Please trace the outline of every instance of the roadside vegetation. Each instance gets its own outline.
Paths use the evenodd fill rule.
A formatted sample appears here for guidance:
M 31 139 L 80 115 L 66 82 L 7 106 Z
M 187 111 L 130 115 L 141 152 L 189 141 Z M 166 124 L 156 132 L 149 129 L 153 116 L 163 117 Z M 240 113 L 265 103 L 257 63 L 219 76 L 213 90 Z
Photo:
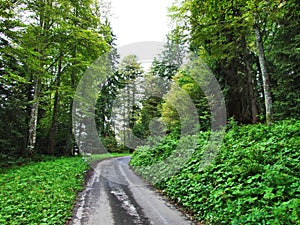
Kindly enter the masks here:
M 175 3 L 170 9 L 170 15 L 175 27 L 170 33 L 166 50 L 152 65 L 150 75 L 171 80 L 169 92 L 160 99 L 151 98 L 143 101 L 143 108 L 137 114 L 136 124 L 132 128 L 133 133 L 140 137 L 148 133 L 149 144 L 138 148 L 132 157 L 131 165 L 135 170 L 176 203 L 194 215 L 197 220 L 206 224 L 300 224 L 300 162 L 299 81 L 300 76 L 299 65 L 299 30 L 300 6 L 299 1 L 236 1 L 185 0 Z M 222 102 L 212 98 L 217 96 L 209 78 L 211 72 L 218 81 L 225 101 L 227 115 L 222 118 L 235 118 L 228 125 L 223 143 L 216 157 L 210 164 L 202 169 L 202 158 L 208 142 L 211 121 L 215 122 L 222 117 L 213 115 L 213 112 L 221 112 Z M 157 130 L 169 135 L 163 138 L 157 138 L 148 128 L 152 119 L 160 117 L 164 127 Z M 183 132 L 196 135 L 198 141 L 192 156 L 179 171 L 178 164 L 191 149 L 192 136 L 180 135 Z M 191 59 L 195 64 L 182 65 L 181 57 L 185 46 L 189 47 L 187 51 L 196 53 L 196 57 Z M 198 115 L 190 117 L 186 116 L 192 109 L 183 99 L 187 93 L 194 105 Z M 186 145 L 186 154 L 177 150 Z M 204 61 L 210 69 L 200 66 Z
M 88 164 L 80 157 L 73 157 L 71 158 L 63 158 L 48 160 L 40 162 L 29 163 L 23 166 L 16 166 L 2 171 L 0 179 L 0 205 L 1 209 L 0 216 L 0 224 L 65 224 L 66 220 L 71 216 L 72 208 L 78 191 L 82 190 L 84 179 L 84 175 L 88 168 Z
M 109 21 L 110 6 L 102 1 L 72 0 L 0 0 L 0 174 L 0 224 L 63 224 L 70 217 L 76 194 L 82 187 L 88 164 L 114 155 L 96 155 L 103 151 L 103 146 L 111 153 L 133 152 L 139 146 L 132 157 L 131 166 L 177 204 L 183 207 L 200 221 L 211 224 L 300 224 L 300 152 L 300 90 L 300 37 L 299 32 L 300 0 L 281 1 L 249 0 L 218 1 L 206 0 L 176 0 L 168 10 L 173 27 L 167 34 L 164 49 L 153 61 L 147 72 L 136 55 L 127 55 L 121 60 L 117 52 L 115 32 Z M 208 142 L 211 121 L 221 124 L 226 123 L 226 118 L 235 118 L 228 124 L 224 141 L 214 161 L 202 170 L 200 166 L 205 147 Z M 171 156 L 177 146 L 187 150 L 196 149 L 180 171 L 175 160 L 171 167 L 159 163 Z M 80 86 L 85 73 L 93 84 Z M 98 59 L 106 58 L 110 60 L 101 66 L 92 64 Z M 99 82 L 90 75 L 91 70 L 103 75 Z M 197 135 L 197 148 L 188 148 L 194 140 L 191 134 Z M 85 154 L 85 160 L 79 157 L 69 158 L 76 154 Z M 186 136 L 180 136 L 182 130 L 186 131 Z M 94 87 L 99 87 L 99 92 L 93 92 Z M 216 80 L 220 88 L 212 85 Z M 144 145 L 148 139 L 150 144 Z M 168 171 L 176 171 L 175 175 Z
M 207 167 L 200 169 L 200 164 L 207 141 L 208 133 L 200 133 L 198 146 L 193 155 L 178 173 L 154 185 L 177 204 L 184 208 L 188 212 L 193 214 L 196 219 L 207 224 L 300 224 L 300 151 L 300 120 L 285 120 L 268 127 L 262 124 L 237 126 L 235 122 L 230 123 L 222 146 L 215 160 Z M 146 166 L 153 164 L 157 165 L 157 159 L 164 160 L 174 149 L 178 141 L 167 136 L 165 141 L 159 144 L 154 148 L 144 146 L 136 150 L 130 163 L 133 168 L 146 179 L 153 180 L 154 174 L 148 173 Z M 172 170 L 173 164 L 167 169 Z
M 0 224 L 8 225 L 33 224 L 45 225 L 54 224 L 65 224 L 68 219 L 72 216 L 72 208 L 75 203 L 77 193 L 84 188 L 84 178 L 86 173 L 90 168 L 86 159 L 78 156 L 79 157 L 65 157 L 61 158 L 49 157 L 42 157 L 44 160 L 40 162 L 27 162 L 27 164 L 20 166 L 12 166 L 6 169 L 2 168 L 0 179 Z M 124 154 L 105 154 L 95 156 L 94 160 L 102 160 L 108 158 L 120 156 L 124 156 Z M 25 161 L 19 160 L 21 162 L 25 163 Z

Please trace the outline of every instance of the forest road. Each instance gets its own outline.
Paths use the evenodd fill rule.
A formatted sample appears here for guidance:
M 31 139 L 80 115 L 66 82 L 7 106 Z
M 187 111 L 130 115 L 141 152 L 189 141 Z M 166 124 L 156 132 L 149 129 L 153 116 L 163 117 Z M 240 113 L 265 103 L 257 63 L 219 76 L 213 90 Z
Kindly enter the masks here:
M 128 164 L 131 157 L 122 157 L 104 160 L 98 163 L 93 174 L 88 181 L 86 189 L 80 193 L 78 201 L 74 211 L 73 217 L 68 225 L 132 225 L 136 224 L 145 225 L 180 225 L 195 224 L 189 220 L 171 204 L 169 203 L 131 170 Z

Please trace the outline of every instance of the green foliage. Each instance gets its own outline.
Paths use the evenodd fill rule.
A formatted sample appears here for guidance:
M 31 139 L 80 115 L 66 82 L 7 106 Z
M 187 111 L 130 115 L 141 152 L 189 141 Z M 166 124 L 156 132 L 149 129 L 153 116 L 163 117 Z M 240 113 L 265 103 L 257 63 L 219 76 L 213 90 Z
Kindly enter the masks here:
M 139 116 L 132 129 L 134 135 L 140 138 L 144 139 L 150 136 L 151 132 L 149 128 L 150 126 L 150 122 L 155 118 L 159 118 L 161 115 L 160 110 L 159 108 L 162 101 L 162 99 L 157 97 L 149 97 L 149 98 L 142 101 L 142 108 L 139 113 Z
M 265 94 L 263 88 L 270 85 L 275 119 L 298 118 L 299 114 L 299 65 L 299 1 L 295 0 L 288 1 L 236 0 L 231 1 L 193 0 L 177 1 L 170 10 L 172 19 L 176 26 L 172 34 L 178 37 L 181 41 L 186 43 L 192 51 L 197 53 L 211 68 L 219 81 L 226 99 L 228 116 L 233 117 L 240 123 L 257 123 L 257 115 L 265 115 L 265 105 L 271 108 L 271 100 L 265 102 Z M 258 55 L 262 53 L 255 45 L 256 38 L 254 30 L 259 31 L 262 38 L 261 42 L 264 52 L 267 66 L 259 65 Z M 270 80 L 264 84 L 261 77 L 269 71 Z
M 169 93 L 164 96 L 165 101 L 162 105 L 162 117 L 163 121 L 167 124 L 167 128 L 170 130 L 174 129 L 180 132 L 180 128 L 184 130 L 184 127 L 193 127 L 196 125 L 189 124 L 196 122 L 191 117 L 190 113 L 194 111 L 197 116 L 199 120 L 200 130 L 206 131 L 209 127 L 211 118 L 209 105 L 208 100 L 209 96 L 204 95 L 204 90 L 208 89 L 209 84 L 208 80 L 211 74 L 207 75 L 207 69 L 202 69 L 200 76 L 198 71 L 199 67 L 192 64 L 190 67 L 180 69 L 174 77 L 173 76 L 174 83 L 171 84 L 171 89 Z M 179 108 L 181 108 L 181 116 L 179 113 Z M 197 81 L 193 78 L 196 77 Z M 194 106 L 195 108 L 190 107 Z
M 299 165 L 300 157 L 299 147 L 300 148 L 300 120 L 289 120 L 276 123 L 269 127 L 263 124 L 238 126 L 234 122 L 230 123 L 222 146 L 215 160 L 207 167 L 201 170 L 201 160 L 207 138 L 205 133 L 200 134 L 198 145 L 193 155 L 181 171 L 156 185 L 159 188 L 175 202 L 194 214 L 199 221 L 203 221 L 209 224 L 298 224 L 300 220 L 299 206 L 300 202 L 300 169 Z M 136 168 L 140 165 L 149 165 L 170 154 L 174 146 L 165 143 L 177 142 L 170 137 L 157 146 L 165 146 L 152 148 L 148 146 L 142 147 L 134 153 L 131 162 L 131 167 Z M 141 168 L 137 172 L 149 179 L 156 174 L 150 174 Z
M 149 145 L 142 146 L 137 149 L 134 153 L 133 158 L 131 161 L 131 165 L 138 166 L 148 166 L 153 164 L 159 161 L 161 161 L 167 158 L 177 146 L 177 140 L 170 135 L 163 138 L 157 137 L 149 139 Z M 145 170 L 144 173 L 148 173 Z M 156 143 L 160 143 L 158 144 L 156 146 Z
M 15 1 L 1 0 L 0 12 L 1 20 L 0 30 L 1 34 L 0 41 L 0 80 L 1 84 L 0 93 L 1 124 L 0 129 L 0 153 L 19 156 L 26 155 L 26 150 L 37 147 L 33 152 L 65 155 L 70 154 L 74 143 L 72 132 L 72 123 L 71 119 L 73 98 L 76 87 L 83 73 L 92 62 L 110 49 L 112 40 L 110 26 L 100 14 L 98 2 L 87 0 L 74 1 L 66 0 L 44 1 L 36 0 L 22 1 Z M 36 109 L 34 115 L 32 108 Z M 103 8 L 101 12 L 108 10 Z
M 82 189 L 84 173 L 88 168 L 87 163 L 80 157 L 64 158 L 35 163 L 31 163 L 21 167 L 16 167 L 2 171 L 0 182 L 0 205 L 1 209 L 0 216 L 0 223 L 9 225 L 30 224 L 64 224 L 70 216 L 77 192 Z
M 278 21 L 280 25 L 277 30 L 277 35 L 270 42 L 276 46 L 273 51 L 268 51 L 267 54 L 270 58 L 272 62 L 273 86 L 275 117 L 278 118 L 286 118 L 288 117 L 299 118 L 300 104 L 300 92 L 298 91 L 300 88 L 300 71 L 299 67 L 300 61 L 300 37 L 299 32 L 300 10 L 300 6 L 299 2 L 295 0 L 285 2 L 282 7 L 282 10 L 285 16 Z
M 107 136 L 105 137 L 100 137 L 100 139 L 102 143 L 110 153 L 121 152 L 123 151 L 122 145 L 121 147 L 116 140 L 117 139 L 113 136 Z
M 138 80 L 144 72 L 141 65 L 138 61 L 137 56 L 133 55 L 128 55 L 122 59 L 122 60 L 114 72 L 113 76 L 109 77 L 106 81 L 97 101 L 96 110 L 96 117 L 97 127 L 100 137 L 107 146 L 109 152 L 127 152 L 129 148 L 128 142 L 131 143 L 130 135 L 127 132 L 132 130 L 138 117 L 137 112 L 139 108 L 138 102 L 140 101 L 140 91 L 138 88 Z M 116 136 L 119 141 L 122 140 L 123 144 L 117 143 Z M 119 123 L 114 122 L 119 120 Z
M 37 156 L 33 159 L 26 157 L 18 157 L 11 155 L 1 154 L 0 157 L 0 172 L 1 172 L 18 165 L 19 166 L 26 165 L 26 164 L 38 162 L 42 161 L 53 160 L 57 158 L 55 156 L 45 155 L 35 155 Z

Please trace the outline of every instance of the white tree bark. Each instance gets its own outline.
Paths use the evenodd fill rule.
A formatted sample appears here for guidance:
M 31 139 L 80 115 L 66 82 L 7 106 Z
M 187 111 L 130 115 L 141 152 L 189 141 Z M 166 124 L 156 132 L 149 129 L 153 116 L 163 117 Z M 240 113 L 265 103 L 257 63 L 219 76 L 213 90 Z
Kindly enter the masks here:
M 33 101 L 33 105 L 31 111 L 31 116 L 29 124 L 29 132 L 27 146 L 27 154 L 31 157 L 33 157 L 35 151 L 36 137 L 37 122 L 38 118 L 39 99 L 40 81 L 38 78 L 36 78 L 35 85 L 34 97 Z
M 267 65 L 264 51 L 262 39 L 261 32 L 258 26 L 256 26 L 254 27 L 256 38 L 256 42 L 258 51 L 259 61 L 261 69 L 262 76 L 263 82 L 264 95 L 265 101 L 266 117 L 266 121 L 267 125 L 270 125 L 272 122 L 273 117 L 272 108 L 272 98 L 270 90 L 270 80 L 267 68 Z

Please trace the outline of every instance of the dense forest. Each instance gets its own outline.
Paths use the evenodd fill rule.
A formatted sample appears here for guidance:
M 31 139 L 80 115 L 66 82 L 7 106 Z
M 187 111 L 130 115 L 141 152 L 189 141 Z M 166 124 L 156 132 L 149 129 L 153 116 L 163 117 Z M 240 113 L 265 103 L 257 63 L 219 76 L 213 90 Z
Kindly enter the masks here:
M 297 224 L 300 220 L 299 181 L 300 88 L 300 2 L 296 0 L 235 0 L 231 1 L 211 0 L 176 0 L 168 10 L 172 25 L 167 35 L 164 49 L 152 62 L 149 70 L 145 69 L 136 55 L 129 55 L 120 60 L 115 43 L 116 38 L 108 16 L 111 7 L 103 1 L 89 0 L 0 0 L 0 162 L 7 167 L 23 160 L 28 161 L 55 156 L 72 156 L 76 153 L 91 152 L 134 153 L 130 163 L 132 168 L 168 196 L 175 203 L 190 213 L 197 220 L 209 224 Z M 102 57 L 108 59 L 104 68 L 95 68 L 111 73 L 100 85 L 91 111 L 84 108 L 88 99 L 82 100 L 82 111 L 86 111 L 83 119 L 91 114 L 97 130 L 92 136 L 75 133 L 88 126 L 81 124 L 78 129 L 73 123 L 77 88 L 84 75 Z M 57 168 L 63 163 L 82 166 L 71 175 L 60 174 L 62 178 L 74 176 L 82 181 L 82 172 L 87 167 L 78 160 L 73 164 L 67 158 L 57 162 Z M 8 207 L 9 201 L 1 201 L 8 213 L 1 218 L 1 222 L 10 221 L 9 214 L 17 211 Z M 3 185 L 17 174 L 26 173 L 22 168 L 6 174 L 2 181 Z M 35 167 L 26 171 L 28 180 L 35 176 Z M 78 181 L 72 180 L 65 186 L 76 185 L 76 191 L 80 189 Z M 83 140 L 77 141 L 78 137 L 93 140 L 87 145 Z M 90 87 L 85 87 L 80 91 L 90 94 Z M 41 166 L 47 171 L 52 161 Z M 67 195 L 76 198 L 72 190 Z M 34 215 L 29 221 L 39 221 Z M 215 80 L 219 86 L 211 85 Z M 60 219 L 54 218 L 53 225 Z M 191 64 L 184 64 L 187 58 Z M 189 104 L 185 102 L 187 95 Z M 68 210 L 72 204 L 68 202 Z M 66 212 L 65 219 L 70 215 Z
M 193 52 L 210 67 L 221 86 L 225 100 L 228 118 L 234 118 L 239 124 L 264 123 L 270 124 L 274 121 L 289 118 L 299 118 L 299 98 L 299 3 L 295 1 L 235 1 L 231 2 L 217 1 L 183 1 L 170 7 L 170 16 L 173 22 L 173 29 L 169 32 L 165 49 L 153 62 L 150 71 L 145 73 L 137 58 L 130 56 L 122 62 L 118 62 L 113 32 L 106 14 L 110 10 L 106 4 L 91 0 L 73 1 L 44 1 L 40 0 L 24 1 L 11 1 L 1 0 L 1 7 L 1 136 L 0 148 L 2 156 L 32 156 L 36 153 L 55 155 L 73 155 L 75 143 L 72 128 L 72 104 L 76 88 L 85 70 L 100 56 L 109 53 L 114 74 L 100 91 L 96 107 L 96 121 L 101 139 L 111 151 L 126 151 L 126 146 L 118 144 L 115 140 L 116 132 L 112 117 L 112 108 L 119 91 L 127 87 L 127 97 L 123 96 L 124 109 L 128 115 L 128 122 L 124 122 L 122 130 L 129 130 L 138 137 L 145 138 L 150 135 L 148 125 L 152 118 L 162 116 L 170 132 L 180 130 L 180 120 L 171 105 L 173 100 L 167 101 L 154 96 L 147 98 L 141 96 L 132 100 L 140 103 L 130 104 L 128 98 L 133 97 L 139 84 L 133 81 L 141 77 L 154 80 L 158 77 L 174 82 L 190 95 L 197 109 L 201 131 L 209 128 L 211 118 L 208 104 L 201 88 L 195 82 L 187 70 L 180 69 L 185 51 Z M 167 93 L 169 87 L 165 87 Z M 174 94 L 173 98 L 179 98 Z
M 113 41 L 112 31 L 104 12 L 108 10 L 104 4 L 100 5 L 97 1 L 86 0 L 80 1 L 54 1 L 50 0 L 16 1 L 9 1 L 3 0 L 1 4 L 1 35 L 0 39 L 1 47 L 1 138 L 1 154 L 9 156 L 24 156 L 34 157 L 35 153 L 63 155 L 71 155 L 74 144 L 74 140 L 72 132 L 72 102 L 76 87 L 83 73 L 89 65 L 101 55 L 111 50 Z

